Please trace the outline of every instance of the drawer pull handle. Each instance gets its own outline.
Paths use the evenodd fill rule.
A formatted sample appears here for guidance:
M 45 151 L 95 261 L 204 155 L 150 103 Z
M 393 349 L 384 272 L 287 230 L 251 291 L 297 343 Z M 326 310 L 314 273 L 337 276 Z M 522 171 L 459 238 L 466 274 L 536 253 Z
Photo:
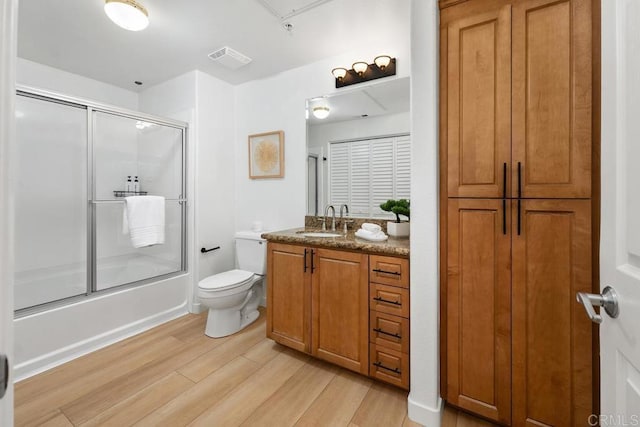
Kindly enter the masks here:
M 396 301 L 392 301 L 384 299 L 380 297 L 374 297 L 373 299 L 379 302 L 391 304 L 399 306 L 403 305 L 401 304 L 403 303 Z
M 402 274 L 398 272 L 387 271 L 378 269 L 373 269 L 373 272 L 385 274 L 389 274 L 399 276 Z
M 374 362 L 374 365 L 379 368 L 396 373 L 397 374 L 401 374 L 401 370 L 397 368 L 390 368 L 383 365 L 382 363 L 378 362 Z
M 402 337 L 401 335 L 397 333 L 393 333 L 387 332 L 379 328 L 374 328 L 373 330 L 378 333 L 379 333 L 401 339 Z

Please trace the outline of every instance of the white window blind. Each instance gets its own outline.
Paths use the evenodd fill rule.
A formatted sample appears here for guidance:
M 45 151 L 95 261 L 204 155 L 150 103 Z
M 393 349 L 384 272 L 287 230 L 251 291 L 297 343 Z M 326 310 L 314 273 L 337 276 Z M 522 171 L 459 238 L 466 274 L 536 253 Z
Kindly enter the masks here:
M 411 153 L 410 136 L 403 136 L 363 140 L 330 144 L 329 157 L 330 178 L 329 183 L 329 204 L 337 206 L 347 203 L 351 213 L 359 216 L 380 217 L 390 217 L 390 214 L 380 210 L 379 205 L 389 199 L 410 199 L 410 157 Z

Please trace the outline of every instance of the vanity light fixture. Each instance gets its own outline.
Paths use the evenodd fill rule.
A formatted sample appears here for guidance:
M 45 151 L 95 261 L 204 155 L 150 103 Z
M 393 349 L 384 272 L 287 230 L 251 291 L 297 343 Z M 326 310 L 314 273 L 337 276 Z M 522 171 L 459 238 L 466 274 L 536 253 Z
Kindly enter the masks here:
M 380 78 L 396 75 L 396 59 L 386 55 L 382 55 L 375 57 L 373 65 L 362 61 L 359 61 L 352 64 L 352 69 L 348 70 L 344 68 L 339 67 L 332 69 L 332 73 L 335 78 L 335 87 L 338 88 L 368 81 Z
M 358 75 L 358 76 L 362 77 L 367 70 L 369 66 L 366 62 L 362 62 L 360 61 L 353 64 L 352 63 L 352 68 Z
M 129 31 L 139 31 L 145 29 L 149 24 L 148 12 L 144 6 L 134 0 L 105 0 L 104 10 L 107 16 L 117 25 Z
M 341 80 L 347 75 L 347 71 L 349 71 L 345 68 L 339 67 L 338 68 L 334 68 L 332 71 L 332 73 L 337 80 Z
M 391 61 L 391 57 L 387 55 L 380 55 L 382 56 L 377 56 L 374 60 L 374 62 L 378 68 L 383 71 L 388 66 Z
M 318 119 L 325 119 L 329 116 L 330 112 L 330 108 L 327 106 L 317 106 L 312 109 L 312 111 L 314 116 Z

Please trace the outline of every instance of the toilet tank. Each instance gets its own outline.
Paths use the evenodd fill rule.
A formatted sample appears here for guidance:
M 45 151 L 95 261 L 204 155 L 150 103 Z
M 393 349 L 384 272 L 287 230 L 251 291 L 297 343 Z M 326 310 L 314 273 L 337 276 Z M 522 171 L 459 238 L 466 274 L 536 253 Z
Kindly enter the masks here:
M 239 269 L 255 273 L 256 274 L 264 275 L 266 267 L 266 251 L 267 245 L 266 241 L 260 237 L 263 232 L 241 231 L 236 233 L 235 237 L 237 265 Z

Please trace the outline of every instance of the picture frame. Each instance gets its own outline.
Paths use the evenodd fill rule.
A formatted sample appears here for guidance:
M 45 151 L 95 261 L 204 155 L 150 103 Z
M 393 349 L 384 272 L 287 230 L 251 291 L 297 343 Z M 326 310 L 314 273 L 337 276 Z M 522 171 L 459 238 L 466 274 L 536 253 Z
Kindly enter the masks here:
M 284 131 L 275 131 L 249 135 L 248 140 L 249 168 L 249 179 L 259 179 L 284 178 Z

